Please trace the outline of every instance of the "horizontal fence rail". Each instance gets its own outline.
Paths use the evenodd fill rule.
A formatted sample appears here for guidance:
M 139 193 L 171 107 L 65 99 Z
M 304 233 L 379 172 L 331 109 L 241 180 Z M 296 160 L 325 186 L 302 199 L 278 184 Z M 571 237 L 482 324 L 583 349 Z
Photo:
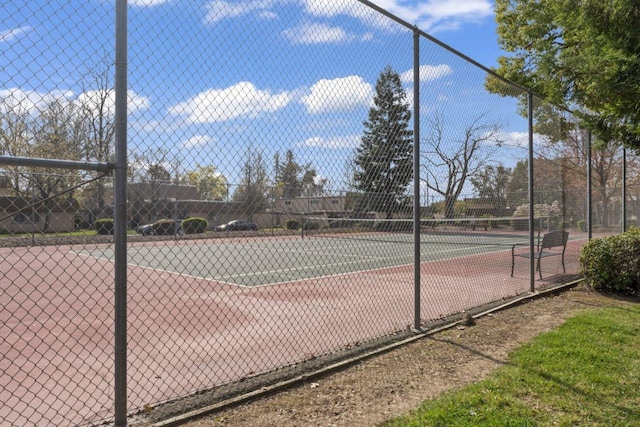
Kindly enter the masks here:
M 228 3 L 119 2 L 62 3 L 8 1 L 1 4 L 0 111 L 0 424 L 13 426 L 127 424 L 146 423 L 214 403 L 439 325 L 460 320 L 464 314 L 579 278 L 579 251 L 583 242 L 637 225 L 640 203 L 637 157 L 612 142 L 606 150 L 592 150 L 593 137 L 574 115 L 502 77 L 369 1 L 298 3 L 264 1 Z

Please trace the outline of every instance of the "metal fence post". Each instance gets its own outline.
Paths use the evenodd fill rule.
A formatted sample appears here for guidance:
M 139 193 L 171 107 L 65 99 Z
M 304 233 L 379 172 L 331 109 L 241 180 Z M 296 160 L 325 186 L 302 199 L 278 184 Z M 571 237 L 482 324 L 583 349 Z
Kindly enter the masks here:
M 531 292 L 535 292 L 535 261 L 534 257 L 535 253 L 534 247 L 535 241 L 534 197 L 534 168 L 533 163 L 534 159 L 533 144 L 533 94 L 528 91 L 528 181 L 529 203 L 529 255 L 530 265 L 530 288 Z
M 115 283 L 114 344 L 115 350 L 114 371 L 114 426 L 126 426 L 127 422 L 127 277 L 127 238 L 126 234 L 127 198 L 127 26 L 127 0 L 117 0 L 116 6 L 115 63 L 115 161 L 114 204 L 114 237 L 115 241 L 114 254 Z
M 413 101 L 414 141 L 413 153 L 414 159 L 414 170 L 413 177 L 414 191 L 413 196 L 414 200 L 414 304 L 414 328 L 418 331 L 421 327 L 421 285 L 420 262 L 421 258 L 420 245 L 420 174 L 420 45 L 419 47 L 420 37 L 419 30 L 415 26 L 413 34 L 413 42 L 414 64 L 413 69 L 414 97 Z
M 622 151 L 623 156 L 622 161 L 622 188 L 621 213 L 622 219 L 621 217 L 622 233 L 623 233 L 627 230 L 626 203 L 627 194 L 626 190 L 627 170 L 627 162 L 626 149 L 627 148 L 623 147 L 623 153 Z
M 587 202 L 587 218 L 588 240 L 592 240 L 593 213 L 592 198 L 592 135 L 591 130 L 588 130 L 587 135 Z

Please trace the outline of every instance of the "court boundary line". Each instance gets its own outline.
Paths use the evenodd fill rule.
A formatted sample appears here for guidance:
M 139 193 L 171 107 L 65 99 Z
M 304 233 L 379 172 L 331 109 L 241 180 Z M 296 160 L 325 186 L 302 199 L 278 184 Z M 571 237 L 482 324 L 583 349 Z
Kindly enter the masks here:
M 283 285 L 300 282 L 329 278 L 341 277 L 355 274 L 359 274 L 387 270 L 395 268 L 405 268 L 408 266 L 414 266 L 413 262 L 389 266 L 338 273 L 327 275 L 308 277 L 298 279 L 252 285 L 248 285 L 232 282 L 226 280 L 189 274 L 131 263 L 127 262 L 128 266 L 154 271 L 159 274 L 166 273 L 183 277 L 218 283 L 225 285 L 247 289 L 256 289 L 271 286 Z M 471 254 L 460 257 L 446 258 L 431 260 L 421 261 L 420 265 L 473 256 L 477 256 L 486 253 L 497 253 L 510 251 L 510 249 L 502 249 L 500 250 Z M 77 255 L 96 259 L 113 263 L 113 260 L 100 256 L 79 253 L 72 250 L 68 250 Z M 485 245 L 475 245 L 462 248 L 449 249 L 438 253 L 454 252 L 486 246 Z M 336 264 L 326 264 L 322 265 L 307 266 L 297 270 L 302 270 L 327 266 Z M 266 275 L 264 271 L 249 273 L 243 273 L 244 276 L 261 274 Z M 380 259 L 395 259 L 406 258 L 412 255 L 406 255 Z M 371 259 L 364 258 L 362 262 L 370 261 Z M 293 270 L 295 269 L 286 269 L 280 271 Z M 357 262 L 350 261 L 351 265 Z

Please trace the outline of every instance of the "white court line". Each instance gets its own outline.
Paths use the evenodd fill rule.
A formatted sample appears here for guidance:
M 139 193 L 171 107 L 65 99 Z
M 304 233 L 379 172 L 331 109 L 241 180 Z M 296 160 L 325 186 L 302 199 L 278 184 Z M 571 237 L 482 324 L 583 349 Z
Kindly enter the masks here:
M 212 281 L 228 285 L 246 288 L 253 288 L 291 283 L 307 280 L 323 278 L 339 277 L 352 274 L 371 272 L 413 265 L 413 262 L 410 263 L 352 271 L 327 275 L 300 278 L 281 282 L 266 283 L 257 285 L 246 285 L 239 283 L 229 282 L 225 279 L 258 276 L 266 276 L 275 273 L 281 273 L 292 272 L 343 265 L 352 265 L 372 260 L 370 259 L 363 259 L 360 261 L 352 261 L 344 263 L 334 263 L 291 268 L 244 273 L 232 275 L 222 275 L 220 278 L 216 277 L 207 277 L 188 274 L 175 271 L 145 266 L 128 262 L 128 266 L 151 270 L 157 272 L 162 272 L 201 280 Z M 453 252 L 466 251 L 478 248 L 478 245 L 465 247 L 434 252 L 428 252 L 434 255 Z M 113 259 L 110 259 L 103 256 L 95 256 L 91 254 L 83 254 L 73 251 L 69 251 L 81 256 L 90 257 L 107 261 L 113 263 Z M 411 257 L 412 253 L 407 255 L 392 257 L 373 258 L 373 260 L 398 260 Z M 437 260 L 421 261 L 420 264 L 439 261 L 443 259 L 435 259 Z M 302 252 L 300 251 L 290 251 L 293 252 Z M 485 245 L 479 247 L 485 247 Z
M 127 265 L 128 266 L 134 267 L 146 270 L 150 270 L 161 274 L 164 273 L 173 274 L 184 277 L 197 279 L 211 282 L 212 281 L 232 286 L 254 287 L 239 284 L 234 282 L 227 282 L 223 280 L 215 278 L 209 277 L 199 276 L 187 274 L 175 271 L 168 270 L 146 266 L 128 262 Z M 108 261 L 113 264 L 113 259 L 96 256 L 89 254 L 84 254 L 73 251 L 68 251 L 80 256 Z

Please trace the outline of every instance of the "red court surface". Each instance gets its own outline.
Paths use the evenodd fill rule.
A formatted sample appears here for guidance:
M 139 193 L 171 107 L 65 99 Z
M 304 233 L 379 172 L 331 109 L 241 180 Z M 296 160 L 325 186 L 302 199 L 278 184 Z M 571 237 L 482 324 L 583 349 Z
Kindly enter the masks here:
M 414 270 L 412 265 L 391 267 L 255 287 L 245 287 L 129 265 L 128 273 L 128 408 L 133 410 L 241 379 L 405 329 L 413 325 Z M 109 419 L 113 414 L 113 287 L 113 265 L 110 261 L 77 255 L 82 248 L 66 247 L 0 248 L 0 262 L 9 266 L 1 276 L 0 349 L 2 356 L 0 372 L 0 425 L 39 425 L 88 424 Z M 511 278 L 511 252 L 506 250 L 421 264 L 421 319 L 429 321 L 530 291 L 528 260 L 520 259 Z M 543 261 L 543 281 L 536 280 L 536 286 L 545 287 L 562 272 L 559 256 Z M 585 240 L 573 240 L 567 245 L 566 273 L 577 274 L 579 247 Z

